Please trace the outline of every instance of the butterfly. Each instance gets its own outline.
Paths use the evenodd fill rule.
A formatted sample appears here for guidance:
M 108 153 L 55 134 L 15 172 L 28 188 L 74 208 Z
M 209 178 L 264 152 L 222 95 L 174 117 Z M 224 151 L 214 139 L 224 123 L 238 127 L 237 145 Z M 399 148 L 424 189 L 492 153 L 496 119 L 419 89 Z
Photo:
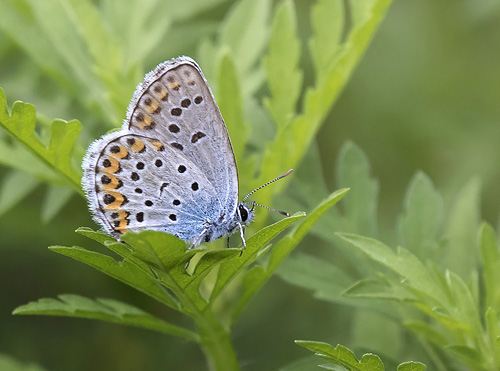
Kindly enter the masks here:
M 93 218 L 107 232 L 116 237 L 128 231 L 156 230 L 170 233 L 189 243 L 191 248 L 203 242 L 210 242 L 239 230 L 243 245 L 247 246 L 244 235 L 245 228 L 254 218 L 254 207 L 258 205 L 289 215 L 256 203 L 245 203 L 246 199 L 256 191 L 288 175 L 292 170 L 249 193 L 242 202 L 238 202 L 238 175 L 236 163 L 228 132 L 214 97 L 200 68 L 193 59 L 183 56 L 160 64 L 138 85 L 129 106 L 124 124 L 120 130 L 105 135 L 90 145 L 82 164 L 84 172 L 82 182 Z

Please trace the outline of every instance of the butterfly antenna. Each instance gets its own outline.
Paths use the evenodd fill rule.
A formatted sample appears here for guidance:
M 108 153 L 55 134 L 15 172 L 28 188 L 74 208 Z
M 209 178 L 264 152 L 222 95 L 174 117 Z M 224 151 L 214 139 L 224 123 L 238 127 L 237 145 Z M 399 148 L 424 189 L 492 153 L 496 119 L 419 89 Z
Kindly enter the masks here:
M 278 177 L 270 181 L 255 189 L 249 193 L 243 198 L 242 202 L 243 202 L 250 196 L 254 193 L 263 188 L 285 177 L 292 173 L 293 169 L 290 169 L 285 173 Z M 261 206 L 263 205 L 258 205 Z M 273 210 L 276 211 L 278 210 Z
M 254 206 L 258 206 L 262 207 L 271 211 L 273 211 L 285 216 L 289 217 L 291 215 L 288 212 L 282 211 L 268 207 L 264 205 L 259 204 L 255 202 L 252 202 L 252 209 L 251 209 L 253 212 Z

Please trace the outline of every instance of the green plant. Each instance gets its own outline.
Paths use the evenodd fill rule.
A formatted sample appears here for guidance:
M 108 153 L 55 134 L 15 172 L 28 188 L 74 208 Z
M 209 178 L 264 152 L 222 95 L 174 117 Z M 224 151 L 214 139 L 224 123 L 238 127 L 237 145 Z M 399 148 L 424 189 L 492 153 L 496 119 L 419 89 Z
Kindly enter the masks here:
M 407 357 L 412 346 L 438 370 L 458 369 L 462 365 L 474 370 L 495 370 L 499 368 L 499 327 L 498 323 L 499 295 L 498 265 L 500 261 L 498 238 L 493 228 L 479 219 L 479 182 L 474 178 L 464 185 L 450 210 L 446 212 L 442 197 L 435 189 L 430 179 L 420 171 L 414 176 L 407 190 L 402 213 L 398 220 L 397 235 L 385 238 L 398 241 L 395 250 L 374 238 L 378 233 L 376 218 L 378 185 L 369 174 L 370 168 L 367 158 L 358 147 L 348 142 L 341 151 L 337 167 L 337 186 L 349 182 L 353 190 L 343 204 L 343 212 L 332 211 L 325 216 L 312 232 L 327 239 L 335 238 L 335 245 L 340 253 L 334 264 L 310 255 L 300 254 L 285 261 L 278 272 L 285 280 L 313 291 L 316 298 L 334 303 L 340 303 L 354 307 L 353 322 L 365 336 L 365 344 L 371 344 L 392 359 Z M 376 339 L 383 331 L 392 333 L 388 344 L 377 343 Z M 405 327 L 415 336 L 403 347 L 396 346 L 403 341 Z
M 281 2 L 273 12 L 270 0 L 245 0 L 236 2 L 219 28 L 210 32 L 198 25 L 196 29 L 217 34 L 215 39 L 204 38 L 199 45 L 197 58 L 213 88 L 229 130 L 240 171 L 240 184 L 243 191 L 251 189 L 287 169 L 301 164 L 327 114 L 361 57 L 389 5 L 390 0 L 352 1 L 320 0 L 314 5 L 311 16 L 313 34 L 310 38 L 311 59 L 315 73 L 314 80 L 304 81 L 300 63 L 301 43 L 298 34 L 294 3 L 289 0 Z M 50 187 L 42 214 L 49 218 L 57 213 L 72 192 L 81 194 L 78 169 L 85 144 L 103 130 L 98 124 L 105 121 L 107 129 L 118 126 L 133 87 L 141 78 L 146 55 L 156 49 L 171 25 L 188 28 L 189 18 L 182 24 L 183 9 L 192 16 L 203 1 L 180 6 L 166 20 L 158 18 L 167 9 L 159 1 L 129 3 L 130 18 L 120 19 L 122 2 L 110 1 L 99 7 L 90 2 L 66 0 L 61 7 L 56 1 L 26 1 L 21 3 L 6 1 L 0 17 L 3 30 L 31 56 L 37 65 L 36 72 L 43 71 L 69 95 L 56 93 L 62 112 L 72 116 L 71 103 L 76 102 L 85 123 L 82 143 L 76 141 L 82 125 L 77 121 L 49 120 L 35 112 L 34 105 L 15 101 L 10 113 L 4 93 L 0 91 L 0 149 L 10 156 L 0 156 L 1 163 L 13 169 L 4 181 L 10 200 L 20 200 L 41 181 L 65 189 L 59 200 L 57 191 Z M 248 302 L 268 280 L 286 256 L 293 250 L 319 218 L 347 192 L 343 189 L 332 193 L 313 207 L 308 215 L 299 213 L 263 228 L 265 219 L 262 213 L 241 257 L 239 249 L 185 251 L 184 243 L 166 234 L 147 232 L 126 234 L 121 243 L 101 233 L 85 228 L 77 229 L 79 233 L 102 244 L 120 258 L 113 257 L 80 247 L 52 246 L 52 250 L 85 263 L 127 284 L 193 319 L 195 330 L 161 320 L 133 306 L 110 299 L 91 300 L 77 295 L 62 295 L 57 299 L 44 299 L 16 308 L 15 314 L 41 314 L 91 318 L 152 329 L 200 343 L 212 368 L 233 370 L 240 368 L 230 338 L 231 326 Z M 258 201 L 270 205 L 284 186 L 278 184 L 261 190 Z M 294 222 L 294 226 L 271 247 L 270 241 Z M 38 32 L 46 36 L 39 45 L 32 36 Z M 199 253 L 190 265 L 190 275 L 185 270 L 186 263 Z M 3 201 L 5 211 L 14 203 Z M 24 173 L 30 174 L 34 180 L 27 182 Z M 262 132 L 269 133 L 264 142 Z M 264 53 L 263 63 L 258 62 Z

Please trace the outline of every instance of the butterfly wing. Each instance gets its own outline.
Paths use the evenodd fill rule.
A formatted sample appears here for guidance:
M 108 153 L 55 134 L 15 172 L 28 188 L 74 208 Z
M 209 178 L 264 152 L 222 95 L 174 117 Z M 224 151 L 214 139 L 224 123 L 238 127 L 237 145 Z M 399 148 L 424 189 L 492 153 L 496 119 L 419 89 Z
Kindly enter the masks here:
M 146 229 L 163 231 L 174 234 L 185 240 L 195 239 L 206 230 L 206 223 L 217 222 L 235 215 L 238 195 L 237 169 L 231 145 L 224 122 L 210 90 L 197 64 L 189 58 L 183 57 L 160 65 L 146 77 L 144 83 L 139 85 L 133 98 L 122 130 L 107 135 L 94 143 L 89 149 L 83 165 L 85 172 L 83 182 L 95 220 L 108 232 L 116 235 L 129 230 L 136 231 Z
M 214 187 L 222 205 L 229 207 L 228 212 L 234 212 L 238 201 L 238 179 L 237 168 L 229 136 L 221 114 L 206 80 L 200 68 L 195 61 L 187 57 L 181 57 L 159 65 L 154 71 L 147 75 L 144 82 L 137 89 L 128 111 L 127 116 L 128 129 L 132 132 L 140 135 L 153 136 L 161 141 L 179 151 L 205 174 L 208 180 Z

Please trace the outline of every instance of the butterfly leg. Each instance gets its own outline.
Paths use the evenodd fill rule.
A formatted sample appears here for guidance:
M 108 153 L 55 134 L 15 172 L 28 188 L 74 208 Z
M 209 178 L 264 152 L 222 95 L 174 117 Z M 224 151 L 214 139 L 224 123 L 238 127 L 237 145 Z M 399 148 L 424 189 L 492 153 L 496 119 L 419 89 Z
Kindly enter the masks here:
M 226 248 L 230 248 L 230 237 L 229 234 L 226 240 Z
M 244 248 L 246 248 L 245 232 L 245 228 L 239 223 L 237 224 L 238 226 L 240 231 L 240 235 L 242 242 Z
M 207 231 L 205 228 L 196 238 L 195 236 L 195 238 L 191 244 L 188 248 L 187 250 L 190 250 L 199 245 L 202 241 Z

